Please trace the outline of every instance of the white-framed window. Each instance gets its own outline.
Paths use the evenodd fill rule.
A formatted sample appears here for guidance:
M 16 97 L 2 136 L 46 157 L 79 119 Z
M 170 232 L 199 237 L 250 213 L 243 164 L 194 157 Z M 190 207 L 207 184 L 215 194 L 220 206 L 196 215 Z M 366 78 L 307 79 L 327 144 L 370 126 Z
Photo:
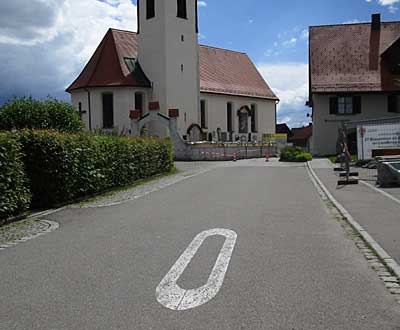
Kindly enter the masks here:
M 338 114 L 352 114 L 353 112 L 353 98 L 351 97 L 347 97 L 338 97 Z
M 330 97 L 329 102 L 330 100 L 330 114 L 339 115 L 349 115 L 360 114 L 361 112 L 361 96 L 345 95 L 342 95 L 338 96 Z

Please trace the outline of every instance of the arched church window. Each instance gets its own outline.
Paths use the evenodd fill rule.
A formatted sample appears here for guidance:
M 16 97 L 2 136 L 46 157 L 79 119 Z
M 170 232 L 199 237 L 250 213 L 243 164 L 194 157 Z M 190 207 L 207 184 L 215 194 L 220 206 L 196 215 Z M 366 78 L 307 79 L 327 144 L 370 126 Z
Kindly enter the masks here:
M 257 106 L 256 104 L 252 104 L 251 107 L 251 132 L 253 133 L 257 133 L 258 131 L 258 119 Z
M 146 15 L 147 19 L 150 19 L 155 17 L 155 0 L 146 0 Z
M 201 124 L 201 128 L 207 128 L 207 107 L 206 100 L 201 100 L 200 103 L 200 110 Z
M 177 17 L 185 19 L 187 19 L 187 7 L 186 0 L 177 0 Z
M 233 104 L 232 102 L 228 102 L 227 105 L 227 132 L 231 133 L 232 131 L 233 133 Z

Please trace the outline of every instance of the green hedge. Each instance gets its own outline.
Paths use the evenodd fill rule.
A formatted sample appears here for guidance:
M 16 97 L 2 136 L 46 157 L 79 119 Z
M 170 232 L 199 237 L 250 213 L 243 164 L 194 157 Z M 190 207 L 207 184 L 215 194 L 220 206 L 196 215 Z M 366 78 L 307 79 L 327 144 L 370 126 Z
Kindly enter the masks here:
M 24 170 L 20 145 L 18 141 L 18 137 L 10 133 L 0 133 L 0 219 L 5 218 L 22 213 L 28 208 L 30 200 L 30 195 L 27 186 L 27 179 Z
M 87 133 L 69 134 L 52 131 L 30 131 L 21 131 L 21 141 L 25 155 L 24 160 L 25 166 L 30 182 L 30 189 L 32 193 L 32 206 L 41 208 L 55 206 L 85 196 L 133 183 L 138 180 L 171 171 L 173 167 L 173 155 L 172 146 L 169 140 L 151 139 L 135 139 L 131 138 L 93 135 Z
M 305 162 L 310 161 L 312 160 L 312 156 L 310 153 L 304 152 L 301 148 L 297 147 L 285 147 L 281 152 L 281 154 L 280 161 L 285 162 Z
M 83 126 L 82 122 L 78 113 L 70 104 L 51 98 L 43 101 L 35 100 L 30 97 L 24 97 L 22 98 L 15 98 L 11 101 L 3 105 L 0 109 L 0 130 L 29 129 L 52 129 L 67 132 L 77 132 L 82 130 Z

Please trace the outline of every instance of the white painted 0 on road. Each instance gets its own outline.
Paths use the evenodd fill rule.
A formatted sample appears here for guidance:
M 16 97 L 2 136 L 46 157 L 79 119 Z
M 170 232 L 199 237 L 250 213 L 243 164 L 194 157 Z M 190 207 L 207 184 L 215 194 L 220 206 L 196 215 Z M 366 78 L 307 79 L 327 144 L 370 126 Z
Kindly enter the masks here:
M 165 307 L 172 310 L 188 310 L 203 305 L 215 297 L 219 291 L 223 283 L 230 261 L 234 247 L 236 243 L 237 235 L 234 231 L 226 229 L 213 229 L 204 231 L 197 235 L 160 283 L 156 289 L 156 297 L 159 303 Z M 189 290 L 185 290 L 178 286 L 177 282 L 188 266 L 200 247 L 207 238 L 220 235 L 226 238 L 206 284 L 198 288 Z

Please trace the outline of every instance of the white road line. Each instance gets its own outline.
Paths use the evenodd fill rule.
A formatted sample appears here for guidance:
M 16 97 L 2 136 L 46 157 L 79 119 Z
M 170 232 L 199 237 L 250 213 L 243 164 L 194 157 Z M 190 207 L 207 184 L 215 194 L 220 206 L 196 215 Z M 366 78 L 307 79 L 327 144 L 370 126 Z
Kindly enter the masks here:
M 157 287 L 156 290 L 156 297 L 159 303 L 172 310 L 186 310 L 201 306 L 215 297 L 219 291 L 223 283 L 227 271 L 234 247 L 236 243 L 237 235 L 234 231 L 225 229 L 212 229 L 203 232 L 197 235 Z M 206 238 L 217 235 L 224 236 L 226 239 L 206 284 L 204 286 L 190 290 L 184 290 L 177 285 L 177 282 Z
M 396 198 L 390 194 L 381 189 L 378 188 L 362 180 L 360 180 L 360 182 L 368 187 L 381 194 L 387 197 L 395 202 L 400 205 L 400 200 Z

